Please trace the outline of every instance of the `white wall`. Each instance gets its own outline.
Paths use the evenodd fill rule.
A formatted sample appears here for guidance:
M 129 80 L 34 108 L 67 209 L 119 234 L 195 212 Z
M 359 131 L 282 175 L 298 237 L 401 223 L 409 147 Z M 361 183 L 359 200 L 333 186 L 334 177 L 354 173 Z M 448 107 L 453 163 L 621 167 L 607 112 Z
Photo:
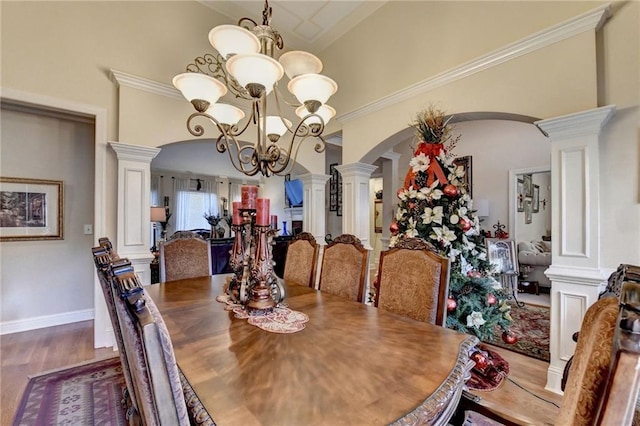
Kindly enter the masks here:
M 1 118 L 2 138 L 1 164 L 2 176 L 58 180 L 62 180 L 64 192 L 63 240 L 2 242 L 0 261 L 1 298 L 0 321 L 2 333 L 93 318 L 94 268 L 90 249 L 93 245 L 94 235 L 83 235 L 83 224 L 93 224 L 94 158 L 94 126 L 92 122 L 80 122 L 65 116 L 52 117 L 3 109 Z
M 472 195 L 474 199 L 488 199 L 490 204 L 490 215 L 481 222 L 482 229 L 494 232 L 493 225 L 499 222 L 505 226 L 505 230 L 509 233 L 508 194 L 508 170 L 539 166 L 546 166 L 550 164 L 550 143 L 534 125 L 520 122 L 500 120 L 475 120 L 455 124 L 452 134 L 461 136 L 452 153 L 456 157 L 472 155 Z M 412 154 L 411 142 L 406 142 L 396 146 L 395 151 L 402 154 L 398 164 L 401 170 L 397 188 L 402 187 Z

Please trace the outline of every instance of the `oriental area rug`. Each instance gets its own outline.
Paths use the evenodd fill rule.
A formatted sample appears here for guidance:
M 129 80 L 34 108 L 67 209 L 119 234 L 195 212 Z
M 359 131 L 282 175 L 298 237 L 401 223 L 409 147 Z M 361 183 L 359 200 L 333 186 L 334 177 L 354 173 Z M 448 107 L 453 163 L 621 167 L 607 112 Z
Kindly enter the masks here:
M 15 416 L 13 426 L 83 425 L 103 425 L 107 426 L 126 425 L 126 412 L 121 401 L 123 400 L 123 391 L 126 387 L 119 356 L 99 361 L 91 362 L 39 374 L 30 378 Z
M 549 362 L 550 360 L 549 344 L 550 326 L 550 311 L 549 307 L 527 304 L 523 307 L 517 307 L 515 304 L 511 304 L 511 316 L 513 319 L 510 330 L 517 335 L 518 341 L 514 344 L 506 344 L 501 338 L 502 332 L 498 327 L 494 332 L 494 337 L 486 342 L 506 349 Z

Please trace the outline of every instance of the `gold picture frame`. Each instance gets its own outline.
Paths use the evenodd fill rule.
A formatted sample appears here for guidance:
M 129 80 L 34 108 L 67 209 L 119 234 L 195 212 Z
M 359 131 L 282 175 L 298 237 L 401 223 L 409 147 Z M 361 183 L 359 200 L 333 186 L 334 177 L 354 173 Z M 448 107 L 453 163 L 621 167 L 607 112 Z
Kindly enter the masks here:
M 0 241 L 23 241 L 46 240 L 63 240 L 63 181 L 9 177 L 0 177 Z

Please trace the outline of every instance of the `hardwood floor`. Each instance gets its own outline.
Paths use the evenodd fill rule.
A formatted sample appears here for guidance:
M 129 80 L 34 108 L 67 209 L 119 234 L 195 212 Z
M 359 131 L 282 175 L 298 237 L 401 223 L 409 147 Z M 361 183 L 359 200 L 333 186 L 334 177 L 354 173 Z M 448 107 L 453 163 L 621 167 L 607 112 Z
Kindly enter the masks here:
M 30 331 L 0 336 L 0 425 L 10 425 L 30 375 L 91 360 L 108 358 L 116 355 L 112 348 L 93 349 L 93 321 L 85 321 L 76 323 Z
M 31 331 L 0 336 L 0 394 L 0 425 L 7 425 L 11 423 L 30 375 L 90 360 L 107 358 L 116 355 L 111 348 L 93 349 L 93 320 Z M 552 424 L 559 410 L 551 404 L 540 400 L 519 387 L 511 381 L 506 380 L 497 390 L 490 392 L 478 392 L 481 407 L 500 414 L 516 424 Z M 548 363 L 500 348 L 494 347 L 510 364 L 510 379 L 535 394 L 560 405 L 562 397 L 544 390 Z

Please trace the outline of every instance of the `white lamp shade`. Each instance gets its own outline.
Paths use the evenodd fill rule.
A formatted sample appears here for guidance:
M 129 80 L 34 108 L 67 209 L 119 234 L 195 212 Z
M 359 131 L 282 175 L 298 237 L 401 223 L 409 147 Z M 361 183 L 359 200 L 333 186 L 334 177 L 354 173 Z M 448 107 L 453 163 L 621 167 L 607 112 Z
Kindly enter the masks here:
M 268 135 L 272 134 L 276 134 L 280 136 L 284 135 L 284 134 L 292 124 L 289 120 L 285 119 L 286 125 L 280 117 L 276 116 L 266 116 L 266 125 L 267 129 L 266 134 Z M 263 125 L 261 120 L 260 122 L 260 128 L 262 129 Z
M 210 76 L 200 73 L 192 72 L 188 72 L 177 75 L 173 79 L 173 83 L 176 88 L 181 91 L 184 97 L 190 102 L 194 99 L 199 99 L 207 101 L 211 104 L 215 104 L 221 96 L 224 96 L 227 92 L 226 86 L 216 79 Z
M 150 210 L 150 221 L 153 222 L 162 222 L 166 221 L 166 211 L 164 207 L 151 207 Z
M 290 80 L 300 75 L 312 73 L 320 73 L 323 66 L 321 61 L 313 54 L 303 51 L 290 51 L 280 56 L 279 61 L 283 66 L 285 72 Z
M 323 104 L 337 91 L 337 84 L 331 78 L 318 74 L 305 74 L 294 78 L 289 82 L 288 87 L 289 91 L 302 103 L 306 101 L 317 101 Z
M 283 77 L 284 70 L 281 64 L 274 59 L 266 55 L 256 53 L 254 54 L 240 54 L 230 57 L 226 64 L 228 72 L 234 76 L 240 85 L 245 87 L 250 83 L 256 83 L 264 86 L 268 95 L 271 92 L 275 83 Z
M 487 199 L 479 199 L 475 201 L 474 206 L 476 210 L 476 213 L 478 217 L 488 217 L 489 215 L 489 200 Z
M 330 106 L 324 103 L 316 112 L 323 120 L 325 125 L 335 116 L 336 110 Z M 296 109 L 296 115 L 302 119 L 311 113 L 302 105 Z M 320 123 L 320 119 L 316 116 L 311 116 L 304 122 L 307 124 Z
M 256 53 L 260 51 L 260 43 L 257 37 L 250 31 L 242 27 L 235 25 L 221 25 L 213 28 L 209 33 L 208 37 L 212 46 L 226 59 L 231 55 L 237 54 Z
M 219 103 L 217 103 L 207 108 L 206 114 L 210 115 L 217 121 L 221 124 L 234 125 L 238 123 L 242 119 L 245 117 L 245 113 L 240 109 L 232 105 Z

